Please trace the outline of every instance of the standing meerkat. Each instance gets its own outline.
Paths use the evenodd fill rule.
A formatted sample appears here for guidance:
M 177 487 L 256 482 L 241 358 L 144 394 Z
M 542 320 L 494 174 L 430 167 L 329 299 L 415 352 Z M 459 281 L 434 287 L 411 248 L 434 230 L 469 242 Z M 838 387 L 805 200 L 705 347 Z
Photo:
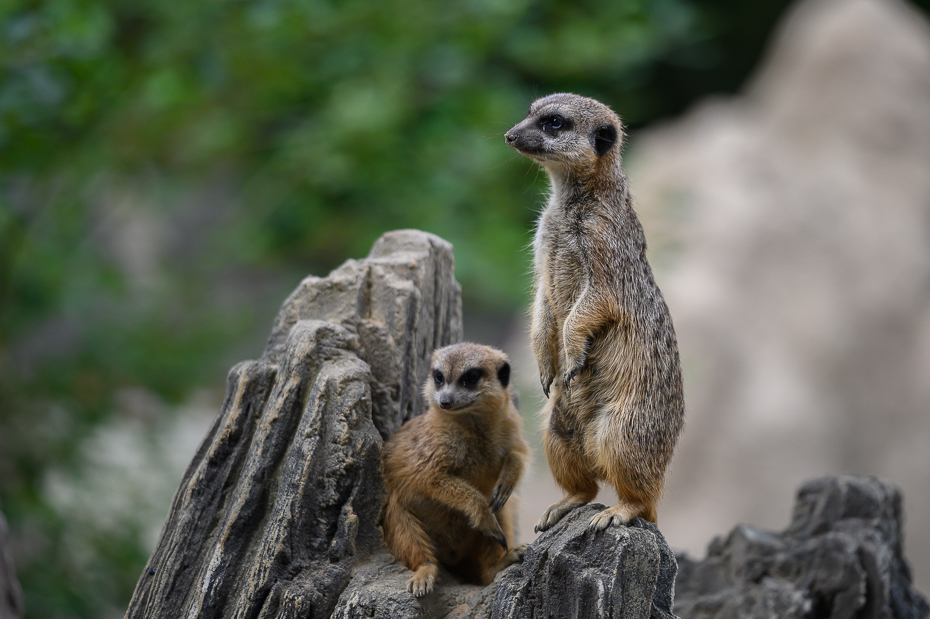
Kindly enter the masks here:
M 615 112 L 598 101 L 572 94 L 554 94 L 533 102 L 526 118 L 505 134 L 506 143 L 544 167 L 551 180 L 551 196 L 539 219 L 534 242 L 535 297 L 532 312 L 531 339 L 547 401 L 542 413 L 544 447 L 554 478 L 568 495 L 548 508 L 536 524 L 536 531 L 549 529 L 571 510 L 594 499 L 601 480 L 612 484 L 620 502 L 596 514 L 590 522 L 592 529 L 625 524 L 637 516 L 656 522 L 656 505 L 663 490 L 665 473 L 682 427 L 684 407 L 681 372 L 676 338 L 669 312 L 647 261 L 645 234 L 632 206 L 627 178 L 620 162 L 624 127 Z
M 432 356 L 430 376 L 423 387 L 429 410 L 408 422 L 384 445 L 384 477 L 388 494 L 382 524 L 388 550 L 413 573 L 406 586 L 418 598 L 432 591 L 438 572 L 438 562 L 466 582 L 487 585 L 499 570 L 522 558 L 524 546 L 507 550 L 515 536 L 513 504 L 507 502 L 522 474 L 529 450 L 521 432 L 521 420 L 512 402 L 509 387 L 511 366 L 503 351 L 472 343 L 460 343 L 436 350 Z

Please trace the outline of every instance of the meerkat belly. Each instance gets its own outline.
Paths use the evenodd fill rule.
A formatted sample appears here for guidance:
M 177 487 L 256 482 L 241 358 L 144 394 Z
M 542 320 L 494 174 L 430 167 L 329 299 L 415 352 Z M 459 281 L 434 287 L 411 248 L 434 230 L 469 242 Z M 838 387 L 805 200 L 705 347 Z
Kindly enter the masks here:
M 566 320 L 577 302 L 583 291 L 585 276 L 577 260 L 570 259 L 552 260 L 547 276 L 547 288 L 549 304 L 551 309 L 555 328 L 553 334 L 556 339 L 554 343 L 557 350 L 561 350 L 564 325 Z

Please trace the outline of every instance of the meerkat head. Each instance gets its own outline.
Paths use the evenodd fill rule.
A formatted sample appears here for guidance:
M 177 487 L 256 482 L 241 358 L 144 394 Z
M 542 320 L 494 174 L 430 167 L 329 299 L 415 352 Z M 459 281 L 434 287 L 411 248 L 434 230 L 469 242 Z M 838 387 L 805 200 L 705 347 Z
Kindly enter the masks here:
M 507 356 L 501 351 L 492 347 L 469 343 L 459 343 L 436 350 L 432 357 L 430 375 L 424 384 L 424 394 L 429 405 L 455 413 L 472 411 L 478 408 L 499 408 L 509 396 L 508 389 L 511 369 Z
M 607 163 L 619 162 L 624 135 L 622 121 L 609 107 L 595 100 L 570 93 L 557 93 L 534 101 L 530 106 L 527 117 L 504 135 L 506 143 L 515 148 L 522 154 L 540 163 L 553 178 L 578 177 L 595 174 Z

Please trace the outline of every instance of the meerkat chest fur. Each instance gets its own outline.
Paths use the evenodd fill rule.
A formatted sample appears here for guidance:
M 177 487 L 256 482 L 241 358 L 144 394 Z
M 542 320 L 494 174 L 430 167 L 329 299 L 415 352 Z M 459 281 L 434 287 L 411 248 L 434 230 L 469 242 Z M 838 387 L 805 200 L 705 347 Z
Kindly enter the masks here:
M 438 435 L 436 455 L 442 457 L 445 465 L 451 474 L 465 478 L 481 486 L 481 480 L 496 479 L 502 467 L 507 452 L 508 442 L 502 435 L 499 426 L 501 420 L 496 418 L 496 414 L 483 416 L 465 413 L 460 413 L 454 417 L 434 410 L 430 414 L 440 417 L 432 424 Z
M 639 269 L 644 242 L 638 222 L 629 210 L 615 199 L 604 201 L 595 196 L 583 195 L 575 188 L 564 189 L 555 186 L 545 209 L 539 218 L 534 244 L 534 265 L 537 289 L 548 298 L 556 321 L 562 323 L 582 296 L 585 288 L 596 283 L 596 270 L 609 275 L 614 295 L 619 300 L 636 298 L 626 288 L 637 282 L 637 277 L 624 275 L 627 271 Z M 624 192 L 612 197 L 626 197 Z

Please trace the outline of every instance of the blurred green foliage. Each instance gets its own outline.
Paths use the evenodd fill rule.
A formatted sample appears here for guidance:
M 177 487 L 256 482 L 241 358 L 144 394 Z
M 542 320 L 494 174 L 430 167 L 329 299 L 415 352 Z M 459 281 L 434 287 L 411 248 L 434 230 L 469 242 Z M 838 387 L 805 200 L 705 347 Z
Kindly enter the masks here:
M 494 311 L 522 311 L 530 288 L 528 243 L 544 183 L 534 166 L 506 149 L 502 137 L 536 95 L 565 89 L 600 98 L 618 110 L 633 128 L 679 112 L 703 93 L 735 90 L 752 67 L 785 1 L 566 0 L 341 0 L 0 0 L 0 499 L 17 543 L 17 562 L 30 617 L 100 617 L 105 609 L 124 609 L 148 552 L 134 529 L 88 534 L 76 551 L 66 515 L 48 505 L 48 471 L 73 466 L 85 438 L 114 415 L 114 395 L 125 386 L 146 388 L 168 403 L 180 402 L 198 385 L 220 386 L 226 369 L 236 360 L 257 356 L 278 304 L 306 272 L 323 274 L 348 257 L 362 257 L 385 230 L 416 226 L 452 241 L 467 305 Z

